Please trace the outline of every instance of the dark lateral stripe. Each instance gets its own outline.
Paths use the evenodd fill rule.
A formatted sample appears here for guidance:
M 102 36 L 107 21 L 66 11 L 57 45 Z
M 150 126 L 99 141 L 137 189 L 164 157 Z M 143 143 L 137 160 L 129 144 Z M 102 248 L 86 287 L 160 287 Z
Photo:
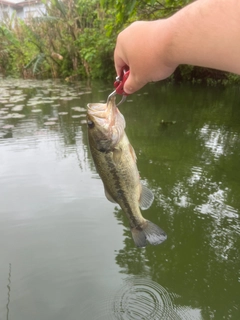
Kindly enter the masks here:
M 137 221 L 134 216 L 130 205 L 128 201 L 125 193 L 121 186 L 121 179 L 117 173 L 117 171 L 114 163 L 107 157 L 107 163 L 109 170 L 109 171 L 112 175 L 115 187 L 117 192 L 117 196 L 121 199 L 123 203 L 125 208 L 121 208 L 123 209 L 123 211 L 127 210 L 128 216 L 134 226 L 137 226 Z

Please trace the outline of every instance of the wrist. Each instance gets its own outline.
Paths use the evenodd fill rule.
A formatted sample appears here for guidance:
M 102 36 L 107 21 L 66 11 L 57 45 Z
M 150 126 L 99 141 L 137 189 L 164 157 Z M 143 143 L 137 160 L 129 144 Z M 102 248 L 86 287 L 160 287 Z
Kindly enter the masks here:
M 162 65 L 172 70 L 176 69 L 176 68 L 180 63 L 177 58 L 178 58 L 176 54 L 177 50 L 174 39 L 175 32 L 172 20 L 172 18 L 166 18 L 168 19 L 163 19 L 154 21 L 155 25 L 155 30 L 156 36 L 155 34 L 156 51 L 159 57 L 159 61 L 161 61 L 161 65 Z

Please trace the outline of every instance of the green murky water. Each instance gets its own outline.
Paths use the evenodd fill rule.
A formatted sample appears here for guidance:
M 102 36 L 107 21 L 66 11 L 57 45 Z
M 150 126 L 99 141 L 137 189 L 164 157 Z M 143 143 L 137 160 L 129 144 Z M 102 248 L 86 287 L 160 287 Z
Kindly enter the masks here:
M 125 117 L 127 125 L 126 131 L 138 157 L 138 165 L 141 177 L 155 194 L 155 200 L 151 208 L 144 212 L 144 216 L 164 229 L 168 235 L 168 240 L 159 246 L 149 246 L 143 249 L 136 248 L 131 238 L 126 217 L 119 208 L 105 199 L 102 184 L 97 175 L 89 153 L 85 120 L 86 106 L 88 102 L 104 101 L 111 90 L 111 85 L 107 90 L 103 83 L 81 84 L 72 86 L 50 81 L 20 81 L 0 80 L 0 319 L 32 320 L 55 319 L 59 320 L 132 319 L 240 319 L 240 173 L 240 88 L 210 88 L 157 84 L 148 86 L 130 97 L 120 108 Z

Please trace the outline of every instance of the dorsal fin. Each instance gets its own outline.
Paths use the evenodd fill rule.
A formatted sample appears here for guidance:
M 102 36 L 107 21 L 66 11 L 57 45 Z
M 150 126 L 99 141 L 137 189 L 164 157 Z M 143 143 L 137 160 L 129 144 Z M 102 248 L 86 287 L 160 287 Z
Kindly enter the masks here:
M 142 184 L 142 189 L 139 201 L 139 205 L 142 210 L 146 210 L 147 209 L 151 206 L 154 199 L 154 196 L 151 190 L 146 187 L 146 186 Z

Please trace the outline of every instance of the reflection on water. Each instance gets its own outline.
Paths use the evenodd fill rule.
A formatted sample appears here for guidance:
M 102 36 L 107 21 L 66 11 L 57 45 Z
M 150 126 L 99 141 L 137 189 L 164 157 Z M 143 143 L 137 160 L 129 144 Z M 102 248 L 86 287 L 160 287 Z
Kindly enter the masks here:
M 143 249 L 136 248 L 132 240 L 127 219 L 119 208 L 105 199 L 102 183 L 98 177 L 88 150 L 85 121 L 86 105 L 92 101 L 105 101 L 112 88 L 106 89 L 106 83 L 65 85 L 57 81 L 35 81 L 1 80 L 0 91 L 0 278 L 0 318 L 24 320 L 60 319 L 167 319 L 239 319 L 240 271 L 240 197 L 240 173 L 239 169 L 240 149 L 240 123 L 239 88 L 225 89 L 160 85 L 149 85 L 126 101 L 121 107 L 127 123 L 127 133 L 136 151 L 141 178 L 154 192 L 155 200 L 151 208 L 144 213 L 145 217 L 163 228 L 168 233 L 168 240 L 161 246 L 149 246 Z
M 7 287 L 8 291 L 7 298 L 7 302 L 6 306 L 7 310 L 6 317 L 7 320 L 9 319 L 9 312 L 10 300 L 11 284 L 11 264 L 10 262 L 9 267 L 8 283 Z

